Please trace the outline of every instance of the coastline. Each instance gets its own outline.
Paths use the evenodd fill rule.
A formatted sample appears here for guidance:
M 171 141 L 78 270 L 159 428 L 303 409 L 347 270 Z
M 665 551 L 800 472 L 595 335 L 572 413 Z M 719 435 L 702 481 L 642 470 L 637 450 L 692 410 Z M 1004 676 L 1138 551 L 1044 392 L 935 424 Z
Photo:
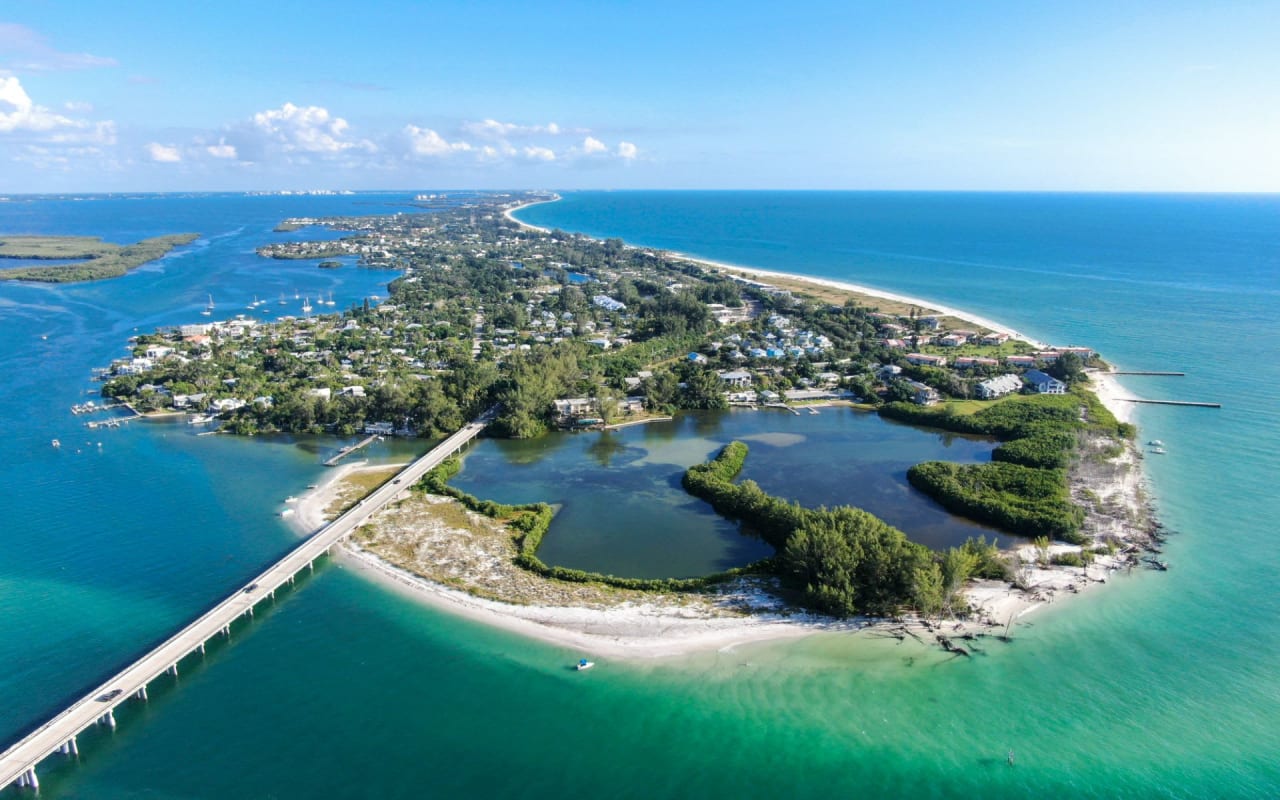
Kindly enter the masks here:
M 507 209 L 502 213 L 505 218 L 523 228 L 541 233 L 549 233 L 550 229 L 526 223 L 516 218 L 514 214 L 523 209 L 537 205 L 548 203 L 558 202 L 562 199 L 558 194 L 553 197 L 543 200 L 538 200 L 520 204 Z
M 834 289 L 863 297 L 896 302 L 918 307 L 922 310 L 949 317 L 999 333 L 1003 333 L 1041 349 L 1047 349 L 1050 345 L 1032 338 L 1010 327 L 990 319 L 928 300 L 854 283 L 796 273 L 789 273 L 710 260 L 674 251 L 668 251 L 670 256 L 720 272 L 742 273 L 761 278 L 781 279 Z M 523 228 L 547 234 L 549 229 L 523 222 L 513 215 L 521 209 L 548 202 L 558 202 L 558 196 L 553 200 L 537 201 L 510 208 L 503 213 L 506 218 Z
M 876 636 L 915 640 L 925 650 L 951 656 L 939 636 L 967 639 L 999 636 L 1042 607 L 1106 583 L 1110 576 L 1132 564 L 1124 553 L 1102 554 L 1086 567 L 1038 566 L 1036 546 L 1028 542 L 1013 548 L 1023 562 L 1021 590 L 1003 581 L 976 581 L 963 592 L 972 610 L 965 620 L 855 618 L 844 620 L 789 609 L 768 579 L 738 579 L 709 594 L 677 595 L 609 590 L 607 600 L 573 584 L 554 587 L 562 593 L 528 602 L 508 602 L 496 597 L 510 589 L 511 576 L 529 583 L 557 584 L 516 567 L 509 533 L 501 524 L 467 511 L 464 527 L 414 515 L 431 506 L 461 508 L 446 498 L 426 496 L 379 513 L 376 529 L 411 532 L 391 547 L 416 554 L 389 558 L 368 543 L 348 539 L 339 550 L 341 559 L 366 577 L 429 606 L 485 625 L 596 657 L 629 660 L 649 660 L 817 635 L 849 635 L 864 631 Z M 1114 473 L 1098 473 L 1092 481 L 1073 479 L 1073 490 L 1098 494 L 1108 504 L 1124 506 L 1129 517 L 1140 517 L 1146 505 L 1138 448 L 1130 442 Z M 349 475 L 388 470 L 396 465 L 355 463 L 340 467 L 298 501 L 291 525 L 306 536 L 327 522 L 326 510 L 343 497 Z M 1131 421 L 1134 407 L 1116 398 L 1129 395 L 1106 373 L 1093 375 L 1100 400 L 1122 420 Z M 1142 530 L 1107 518 L 1104 522 L 1127 544 Z M 430 564 L 462 565 L 446 576 L 415 571 L 414 557 L 419 567 Z M 492 526 L 488 545 L 472 535 L 476 528 Z M 1079 551 L 1079 547 L 1054 543 L 1048 555 Z
M 495 599 L 503 590 L 503 573 L 493 565 L 514 566 L 514 552 L 499 552 L 466 538 L 485 519 L 470 513 L 466 525 L 450 527 L 428 516 L 425 531 L 422 516 L 407 525 L 393 516 L 403 510 L 388 508 L 378 516 L 378 530 L 399 527 L 419 537 L 399 540 L 395 546 L 414 553 L 442 546 L 456 548 L 441 553 L 431 550 L 433 563 L 473 561 L 469 573 L 429 577 L 409 566 L 414 557 L 397 556 L 395 563 L 361 542 L 349 539 L 340 549 L 343 559 L 370 578 L 436 608 L 507 631 L 596 656 L 625 659 L 661 658 L 746 644 L 824 634 L 846 634 L 867 631 L 917 641 L 935 651 L 943 633 L 951 638 L 995 635 L 1046 604 L 1106 582 L 1108 575 L 1133 564 L 1128 554 L 1101 554 L 1086 567 L 1036 565 L 1044 556 L 1029 542 L 1012 549 L 1022 561 L 1021 590 L 1001 581 L 978 581 L 963 591 L 973 611 L 966 620 L 884 619 L 859 618 L 844 620 L 789 610 L 765 580 L 739 579 L 710 594 L 678 596 L 616 592 L 610 601 L 565 599 L 518 603 Z M 1073 494 L 1094 496 L 1124 510 L 1121 522 L 1111 518 L 1091 520 L 1098 530 L 1129 548 L 1146 533 L 1137 522 L 1148 512 L 1139 449 L 1130 441 L 1112 469 L 1072 475 Z M 709 268 L 816 285 L 854 294 L 909 304 L 1018 338 L 1040 348 L 1047 346 L 1000 323 L 947 306 L 855 284 L 679 256 Z M 304 536 L 326 523 L 326 511 L 342 496 L 348 475 L 392 467 L 359 463 L 341 466 L 299 500 L 291 525 Z M 1102 404 L 1123 422 L 1133 422 L 1137 407 L 1123 400 L 1133 397 L 1110 372 L 1092 371 L 1090 387 Z M 547 232 L 512 216 L 529 203 L 506 210 L 503 215 L 525 229 Z M 1081 551 L 1078 546 L 1054 544 L 1047 555 Z M 454 502 L 429 496 L 420 501 L 427 506 Z M 510 535 L 500 530 L 494 540 L 508 541 Z

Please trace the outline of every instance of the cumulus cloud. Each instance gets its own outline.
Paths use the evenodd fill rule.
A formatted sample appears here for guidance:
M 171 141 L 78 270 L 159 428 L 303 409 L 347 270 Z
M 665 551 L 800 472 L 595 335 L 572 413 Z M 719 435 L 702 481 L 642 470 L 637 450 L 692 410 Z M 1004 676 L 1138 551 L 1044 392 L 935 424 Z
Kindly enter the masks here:
M 204 150 L 209 156 L 219 159 L 237 159 L 238 155 L 236 147 L 230 144 L 226 144 L 225 138 L 220 140 L 218 144 L 210 145 L 205 146 Z
M 16 76 L 0 77 L 0 134 L 23 130 L 28 131 L 50 131 L 55 129 L 84 127 L 87 123 L 56 113 L 45 107 L 35 104 L 26 92 Z
M 182 157 L 178 148 L 174 146 L 166 145 L 155 142 L 150 142 L 145 146 L 152 161 L 162 163 L 176 163 L 182 161 Z
M 538 161 L 549 162 L 556 160 L 556 154 L 552 149 L 540 146 L 527 146 L 522 149 L 524 157 L 532 161 Z
M 84 69 L 116 66 L 117 60 L 85 53 L 68 53 L 59 51 L 49 44 L 43 36 L 30 28 L 20 24 L 0 22 L 0 64 L 13 71 L 28 72 L 41 72 Z
M 602 153 L 607 152 L 608 148 L 603 142 L 588 135 L 583 141 L 582 146 L 582 153 L 587 154 Z
M 284 152 L 297 152 L 324 155 L 338 154 L 351 150 L 375 151 L 376 147 L 367 140 L 352 140 L 347 136 L 349 126 L 345 119 L 331 115 L 327 109 L 317 106 L 300 107 L 287 102 L 279 108 L 256 113 L 252 119 L 253 130 Z
M 448 142 L 434 130 L 427 128 L 422 128 L 410 124 L 405 126 L 403 133 L 408 141 L 409 152 L 413 155 L 424 157 L 434 157 L 443 156 L 458 152 L 465 152 L 473 149 L 471 145 L 463 141 Z
M 542 135 L 559 135 L 565 131 L 555 121 L 544 125 L 522 125 L 514 123 L 506 123 L 491 119 L 486 119 L 480 122 L 466 122 L 462 124 L 462 130 L 466 133 L 480 138 L 491 139 L 504 139 L 528 137 Z
M 617 150 L 617 155 L 624 160 L 628 161 L 632 161 L 636 159 L 638 155 L 638 149 L 635 144 L 624 141 L 620 141 Z

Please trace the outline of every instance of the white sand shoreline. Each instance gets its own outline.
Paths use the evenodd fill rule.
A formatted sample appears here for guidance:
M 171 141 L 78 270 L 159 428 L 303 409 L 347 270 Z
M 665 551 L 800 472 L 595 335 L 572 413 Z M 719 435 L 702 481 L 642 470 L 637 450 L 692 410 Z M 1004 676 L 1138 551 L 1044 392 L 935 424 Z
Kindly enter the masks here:
M 587 656 L 626 659 L 651 659 L 733 647 L 740 644 L 866 630 L 903 631 L 902 639 L 918 636 L 932 646 L 934 636 L 942 629 L 950 636 L 989 634 L 1052 602 L 1059 593 L 1075 593 L 1101 583 L 1124 564 L 1119 557 L 1101 555 L 1091 567 L 1028 567 L 1024 576 L 1030 589 L 1022 592 L 1000 581 L 979 581 L 965 591 L 976 613 L 966 622 L 927 623 L 921 620 L 841 620 L 801 613 L 786 613 L 782 603 L 762 586 L 745 581 L 732 585 L 723 596 L 697 597 L 693 606 L 668 602 L 625 602 L 606 608 L 514 604 L 485 599 L 414 574 L 388 562 L 350 541 L 343 546 L 344 560 L 378 582 L 402 590 L 429 605 L 487 625 L 575 650 Z M 679 256 L 718 269 L 735 270 L 765 278 L 786 278 L 914 305 L 1010 335 L 1042 348 L 1046 346 L 994 321 L 923 300 L 845 282 L 719 263 Z M 325 524 L 324 512 L 339 494 L 342 479 L 353 472 L 388 468 L 394 465 L 349 464 L 336 470 L 297 503 L 293 527 L 307 535 Z M 1136 406 L 1122 400 L 1133 396 L 1109 373 L 1094 372 L 1091 377 L 1097 398 L 1121 421 L 1132 422 Z M 1127 448 L 1129 477 L 1114 486 L 1116 499 L 1137 514 L 1143 484 L 1136 447 Z M 510 208 L 503 214 L 521 227 L 547 232 L 511 216 L 532 203 Z M 1032 544 L 1015 548 L 1028 563 L 1036 558 Z M 1053 545 L 1051 553 L 1079 550 L 1067 545 Z M 735 610 L 743 605 L 757 610 L 744 614 Z

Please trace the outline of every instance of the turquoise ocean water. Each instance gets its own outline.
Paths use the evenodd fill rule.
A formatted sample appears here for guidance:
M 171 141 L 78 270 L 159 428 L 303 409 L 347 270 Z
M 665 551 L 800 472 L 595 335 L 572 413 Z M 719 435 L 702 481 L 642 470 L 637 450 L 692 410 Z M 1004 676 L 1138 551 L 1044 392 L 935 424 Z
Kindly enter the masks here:
M 1142 396 L 1221 401 L 1221 411 L 1142 407 L 1143 438 L 1163 438 L 1170 453 L 1147 461 L 1161 517 L 1178 533 L 1167 549 L 1169 573 L 1142 573 L 1033 615 L 1012 644 L 963 662 L 894 641 L 827 636 L 642 664 L 605 663 L 583 676 L 564 668 L 577 655 L 452 618 L 366 580 L 349 565 L 328 564 L 200 659 L 184 661 L 177 684 L 122 712 L 118 729 L 83 737 L 78 763 L 50 759 L 41 769 L 44 796 L 77 798 L 559 796 L 664 797 L 1270 797 L 1280 794 L 1280 597 L 1270 500 L 1279 474 L 1280 198 L 1241 196 L 583 192 L 520 213 L 526 221 L 749 265 L 854 281 L 972 310 L 1050 342 L 1091 344 L 1124 369 L 1186 370 L 1187 378 L 1125 379 Z M 204 234 L 196 245 L 120 280 L 69 287 L 0 285 L 0 420 L 0 740 L 11 740 L 211 604 L 297 540 L 276 517 L 283 498 L 317 479 L 334 441 L 195 437 L 182 425 L 145 425 L 88 434 L 66 408 L 83 399 L 90 369 L 119 354 L 132 330 L 197 320 L 209 293 L 222 310 L 242 309 L 253 299 L 332 291 L 340 307 L 384 291 L 390 273 L 315 270 L 313 263 L 263 262 L 252 253 L 282 216 L 408 210 L 407 193 L 337 197 L 164 196 L 18 199 L 0 204 L 0 232 L 93 233 L 119 242 L 188 229 Z

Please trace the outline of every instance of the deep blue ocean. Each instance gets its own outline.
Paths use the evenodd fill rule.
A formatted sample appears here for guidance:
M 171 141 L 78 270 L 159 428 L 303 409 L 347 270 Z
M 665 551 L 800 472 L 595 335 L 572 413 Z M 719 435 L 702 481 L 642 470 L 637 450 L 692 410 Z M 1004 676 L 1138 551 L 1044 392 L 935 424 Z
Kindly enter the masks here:
M 1171 530 L 1168 573 L 1137 572 L 1087 596 L 1034 613 L 1010 645 L 963 662 L 889 641 L 831 635 L 639 664 L 603 664 L 585 676 L 564 669 L 578 655 L 450 617 L 368 580 L 348 564 L 328 563 L 200 658 L 184 662 L 175 686 L 158 682 L 148 703 L 126 705 L 118 728 L 82 737 L 78 761 L 52 757 L 40 767 L 43 796 L 78 798 L 562 796 L 659 797 L 1272 797 L 1280 795 L 1280 598 L 1272 500 L 1280 473 L 1280 199 L 1274 196 L 759 192 L 586 192 L 520 212 L 524 221 L 745 265 L 855 282 L 973 311 L 1047 342 L 1089 344 L 1122 369 L 1186 371 L 1185 378 L 1125 378 L 1124 386 L 1144 397 L 1222 402 L 1221 410 L 1142 406 L 1137 415 L 1142 439 L 1163 439 L 1169 453 L 1146 459 L 1154 502 Z M 271 231 L 283 217 L 409 211 L 412 192 L 342 196 L 159 195 L 14 198 L 0 204 L 0 233 L 83 234 L 119 241 L 192 230 L 201 240 L 121 279 L 73 286 L 0 285 L 0 742 L 10 742 L 212 604 L 298 540 L 277 516 L 283 499 L 317 480 L 323 455 L 342 443 L 327 439 L 198 437 L 184 424 L 142 424 L 90 433 L 67 409 L 88 397 L 90 370 L 121 354 L 133 331 L 196 320 L 211 294 L 219 312 L 241 313 L 254 300 L 333 295 L 339 309 L 385 290 L 393 273 L 259 259 L 253 248 L 289 236 Z M 390 446 L 371 457 L 404 455 Z

